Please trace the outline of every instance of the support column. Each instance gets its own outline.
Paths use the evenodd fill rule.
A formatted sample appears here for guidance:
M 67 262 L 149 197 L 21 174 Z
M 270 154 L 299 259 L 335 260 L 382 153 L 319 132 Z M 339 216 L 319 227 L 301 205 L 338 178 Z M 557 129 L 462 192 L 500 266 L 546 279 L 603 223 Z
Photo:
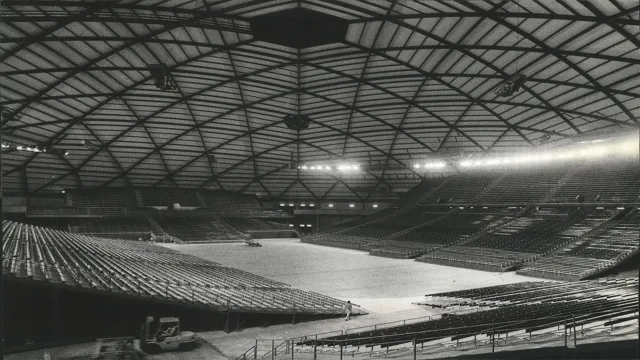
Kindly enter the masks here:
M 317 345 L 316 341 L 314 341 L 313 352 L 313 360 L 317 360 Z
M 575 322 L 575 315 L 573 315 L 573 326 L 574 344 L 574 348 L 577 348 L 577 330 Z
M 417 356 L 417 338 L 418 337 L 414 336 L 413 343 L 413 359 L 416 360 Z
M 225 333 L 229 333 L 231 332 L 232 316 L 233 315 L 231 311 L 229 309 L 227 312 L 227 317 L 226 317 L 224 325 L 223 330 Z
M 495 351 L 495 331 L 493 325 L 492 327 L 491 337 L 492 343 L 492 353 L 496 352 Z

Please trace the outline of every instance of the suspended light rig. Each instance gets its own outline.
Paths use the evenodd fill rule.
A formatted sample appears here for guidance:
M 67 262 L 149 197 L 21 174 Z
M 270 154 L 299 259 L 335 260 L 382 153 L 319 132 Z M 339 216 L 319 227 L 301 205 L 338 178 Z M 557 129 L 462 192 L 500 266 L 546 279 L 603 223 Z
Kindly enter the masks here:
M 54 148 L 50 146 L 44 145 L 28 145 L 16 143 L 11 141 L 7 141 L 3 140 L 1 144 L 2 149 L 28 152 L 37 153 L 49 153 L 61 155 L 69 155 L 69 151 L 64 149 L 60 149 Z

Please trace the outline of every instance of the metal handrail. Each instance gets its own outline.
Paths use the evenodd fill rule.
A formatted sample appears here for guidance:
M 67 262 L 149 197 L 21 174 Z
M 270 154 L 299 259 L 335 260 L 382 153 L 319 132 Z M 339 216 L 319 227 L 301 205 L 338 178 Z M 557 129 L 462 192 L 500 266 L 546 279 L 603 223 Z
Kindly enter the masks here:
M 602 328 L 613 332 L 614 324 L 604 325 L 604 323 L 585 328 L 586 323 L 576 324 L 576 316 L 571 315 L 543 317 L 557 320 L 544 324 L 545 329 L 534 330 L 524 336 L 531 344 L 535 338 L 550 333 L 556 334 L 560 331 L 564 332 L 565 346 L 567 346 L 567 340 L 573 339 L 574 347 L 577 343 L 577 333 L 585 330 Z M 472 343 L 476 346 L 491 345 L 493 353 L 499 340 L 506 341 L 511 333 L 523 330 L 521 329 L 503 329 L 507 331 L 497 331 L 496 325 L 519 323 L 523 320 L 513 320 L 515 321 L 480 324 L 483 328 L 472 331 L 460 332 L 455 335 L 455 344 L 450 340 L 451 345 L 456 346 L 461 344 Z M 428 340 L 420 342 L 419 333 L 410 333 L 406 342 L 412 345 L 391 350 L 386 346 L 401 345 L 397 339 L 376 342 L 375 346 L 380 346 L 380 350 L 375 351 L 371 346 L 370 357 L 377 355 L 387 356 L 390 351 L 412 351 L 415 359 L 419 347 L 421 351 L 437 346 L 446 345 L 442 340 L 446 340 L 448 336 L 444 336 L 440 339 Z M 313 359 L 317 359 L 318 344 L 315 339 L 306 339 L 311 345 L 297 345 L 296 341 L 300 342 L 305 339 L 293 339 L 283 341 L 279 339 L 256 340 L 256 345 L 235 360 L 246 360 L 249 352 L 253 349 L 257 360 L 257 351 L 259 342 L 271 343 L 271 349 L 276 348 L 273 344 L 277 341 L 282 342 L 277 348 L 286 348 L 284 353 L 292 359 L 296 359 L 296 353 L 313 353 Z M 344 353 L 345 349 L 356 350 L 343 343 L 347 341 L 355 341 L 360 339 L 351 339 L 347 340 L 335 340 L 332 347 L 322 346 L 322 356 L 332 355 L 339 356 L 341 360 L 344 355 L 355 355 L 354 351 Z M 272 352 L 266 352 L 262 358 L 272 355 L 272 359 L 275 359 L 276 354 Z M 609 321 L 622 315 L 610 314 Z M 556 330 L 549 332 L 544 330 L 558 326 Z M 584 319 L 588 314 L 580 314 L 579 318 Z M 436 342 L 425 346 L 425 342 L 436 341 Z M 545 331 L 540 334 L 532 334 L 536 331 Z M 632 314 L 637 318 L 637 311 Z M 634 321 L 633 317 L 626 321 Z M 590 313 L 590 315 L 603 313 Z M 432 332 L 443 330 L 432 330 Z M 381 349 L 387 347 L 386 351 Z M 460 328 L 450 328 L 449 330 Z
M 493 322 L 474 325 L 472 326 L 477 327 L 484 326 L 484 328 L 489 329 L 498 325 L 505 325 L 521 323 L 524 320 L 511 320 L 513 321 Z M 391 335 L 380 335 L 378 336 L 371 336 L 356 338 L 351 338 L 347 340 L 338 340 L 330 339 L 330 341 L 338 343 L 366 340 L 383 339 Z M 400 335 L 405 336 L 413 336 L 425 335 L 431 333 L 443 332 L 443 329 L 435 329 L 431 330 L 412 332 L 408 332 L 400 334 L 394 334 L 394 336 Z M 560 320 L 564 320 L 571 316 L 577 316 L 574 314 L 567 314 L 569 315 L 544 317 L 535 319 L 530 319 L 527 321 L 553 319 L 560 319 L 544 325 L 552 324 L 553 325 Z M 597 312 L 578 314 L 579 317 L 595 316 L 604 314 L 607 311 L 600 311 L 602 312 Z M 468 326 L 460 327 L 448 328 L 444 330 L 451 330 L 466 329 Z M 484 331 L 476 331 L 471 334 L 476 334 Z M 610 316 L 614 317 L 615 315 Z
M 421 319 L 429 319 L 426 321 L 430 321 L 434 318 L 431 316 L 426 316 L 424 317 L 419 317 L 407 319 L 400 320 L 391 322 L 375 324 L 371 325 L 354 328 L 346 329 L 344 332 L 345 335 L 349 333 L 351 331 L 363 329 L 367 328 L 374 327 L 374 331 L 378 330 L 378 327 L 384 325 L 388 325 L 401 322 L 403 323 L 403 326 L 405 326 L 407 321 L 409 321 Z M 437 315 L 432 315 L 435 316 L 440 315 L 441 318 L 443 316 L 439 314 L 435 314 Z

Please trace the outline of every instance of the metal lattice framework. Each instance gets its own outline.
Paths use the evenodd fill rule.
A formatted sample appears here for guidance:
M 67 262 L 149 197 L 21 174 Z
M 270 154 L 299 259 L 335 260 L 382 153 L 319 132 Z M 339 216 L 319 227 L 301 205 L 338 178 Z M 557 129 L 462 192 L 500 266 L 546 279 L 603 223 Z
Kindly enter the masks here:
M 483 1 L 341 0 L 208 0 L 32 1 L 4 0 L 1 10 L 2 133 L 5 138 L 70 150 L 69 155 L 4 151 L 2 161 L 4 191 L 57 191 L 64 188 L 114 186 L 170 186 L 216 188 L 231 191 L 265 193 L 271 197 L 336 198 L 369 199 L 372 195 L 356 188 L 388 187 L 397 190 L 408 189 L 426 174 L 414 172 L 410 164 L 417 159 L 478 152 L 509 152 L 535 148 L 543 142 L 561 145 L 573 136 L 610 127 L 638 127 L 640 114 L 640 0 L 487 0 Z M 300 50 L 253 40 L 249 23 L 252 17 L 299 6 L 349 20 L 347 36 L 343 42 Z M 369 166 L 358 175 L 304 172 L 288 168 L 291 161 L 318 162 L 348 160 Z M 511 98 L 497 97 L 491 90 L 515 72 L 529 77 L 521 90 Z M 175 91 L 157 90 L 147 65 L 164 63 L 175 84 Z M 299 132 L 285 128 L 282 117 L 297 112 L 311 116 L 310 128 Z M 96 144 L 92 150 L 82 146 L 82 139 Z

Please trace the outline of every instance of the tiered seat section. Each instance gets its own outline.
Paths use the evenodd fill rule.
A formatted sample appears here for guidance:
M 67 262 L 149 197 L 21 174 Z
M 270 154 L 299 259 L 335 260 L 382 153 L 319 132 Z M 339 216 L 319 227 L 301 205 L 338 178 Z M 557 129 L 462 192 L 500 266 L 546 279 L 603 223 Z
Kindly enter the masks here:
M 596 201 L 596 197 L 600 196 L 598 201 L 603 202 L 616 202 L 621 203 L 638 202 L 640 191 L 640 171 L 638 167 L 637 161 L 633 162 L 619 163 L 609 163 L 597 165 L 585 166 L 577 170 L 567 181 L 560 185 L 550 201 L 559 202 L 576 202 L 575 198 L 579 195 L 583 196 L 585 202 L 592 202 Z
M 414 344 L 419 345 L 415 350 L 422 354 L 440 352 L 451 346 L 458 346 L 484 344 L 513 345 L 526 341 L 558 340 L 566 332 L 572 336 L 577 329 L 580 336 L 609 330 L 610 325 L 626 323 L 637 329 L 638 279 L 626 279 L 610 283 L 570 284 L 568 288 L 562 286 L 548 285 L 536 286 L 524 285 L 522 289 L 518 289 L 518 285 L 511 286 L 508 291 L 495 293 L 495 302 L 503 304 L 500 308 L 458 315 L 446 314 L 436 320 L 349 334 L 318 339 L 302 339 L 297 342 L 297 347 L 294 351 L 313 351 L 314 347 L 322 347 L 323 355 L 334 349 L 348 355 L 371 355 L 386 354 L 400 357 L 405 350 L 408 358 L 413 355 Z M 481 295 L 481 299 L 491 297 L 491 295 Z M 579 291 L 585 291 L 588 293 L 580 296 Z M 527 297 L 532 297 L 534 301 L 528 301 Z
M 4 259 L 2 268 L 4 279 L 18 278 L 40 282 L 46 282 L 112 294 L 116 293 L 149 299 L 161 299 L 189 305 L 205 306 L 224 311 L 228 309 L 236 311 L 268 313 L 284 313 L 332 314 L 342 312 L 342 301 L 311 292 L 292 289 L 287 285 L 236 269 L 226 267 L 163 247 L 137 242 L 92 237 L 13 222 L 6 221 L 2 223 Z
M 149 208 L 131 208 L 121 207 L 117 208 L 99 207 L 48 208 L 33 208 L 29 207 L 27 211 L 27 216 L 34 217 L 92 217 L 117 216 L 129 216 L 133 215 L 137 216 L 154 215 L 160 213 L 157 210 Z
M 289 226 L 287 224 L 267 221 L 261 219 L 247 218 L 239 218 L 224 218 L 223 220 L 240 232 L 244 233 L 248 233 L 254 231 L 262 231 L 285 230 L 289 230 Z
M 380 220 L 388 217 L 395 216 L 403 212 L 411 210 L 411 208 L 405 208 L 400 210 L 393 208 L 387 208 L 371 215 L 358 218 L 328 227 L 322 229 L 312 234 L 307 235 L 303 237 L 303 242 L 308 242 L 329 241 L 337 235 L 356 228 L 363 227 Z
M 435 246 L 452 244 L 464 239 L 487 227 L 497 223 L 506 218 L 512 218 L 505 215 L 489 214 L 478 213 L 468 210 L 467 211 L 457 212 L 441 218 L 437 221 L 418 228 L 413 231 L 394 237 L 396 239 L 432 244 Z
M 239 194 L 234 194 L 212 191 L 203 191 L 208 207 L 213 208 L 226 209 L 232 207 L 251 210 L 261 209 L 262 207 L 255 197 Z
M 178 204 L 195 215 L 216 215 L 234 217 L 279 218 L 288 218 L 293 217 L 286 212 L 264 209 L 254 196 L 239 194 L 207 191 L 195 189 L 165 188 L 144 188 L 136 190 L 129 188 L 104 188 L 106 189 L 74 190 L 68 193 L 69 205 L 64 208 L 35 208 L 29 207 L 27 214 L 34 217 L 89 217 L 142 215 L 177 214 L 184 214 L 188 212 L 184 209 L 172 210 L 173 204 Z M 169 207 L 156 209 L 151 207 Z
M 214 191 L 206 191 L 202 190 L 200 193 L 204 202 L 207 206 L 206 212 L 226 217 L 240 217 L 263 218 L 291 218 L 290 214 L 273 210 L 263 208 L 256 197 L 250 195 L 229 193 Z
M 539 202 L 554 188 L 566 172 L 566 169 L 550 168 L 543 168 L 532 171 L 517 171 L 513 173 L 509 173 L 499 179 L 490 185 L 473 200 L 474 203 L 487 204 L 531 204 Z
M 422 256 L 417 260 L 426 262 L 496 271 L 505 271 L 524 261 L 533 259 L 565 245 L 585 227 L 585 222 L 590 224 L 591 220 L 585 220 L 588 214 L 583 210 L 573 210 L 543 209 L 538 211 L 533 215 L 517 218 L 507 224 L 493 229 L 480 236 L 455 246 L 440 249 Z M 577 225 L 572 231 L 571 225 Z
M 610 296 L 612 291 L 619 294 L 621 290 L 630 291 L 638 284 L 638 280 L 629 278 L 612 278 L 598 281 L 562 282 L 551 282 L 545 281 L 517 283 L 450 292 L 439 293 L 427 295 L 424 301 L 419 304 L 452 309 L 457 309 L 465 307 L 503 306 L 536 302 L 556 302 L 570 300 L 580 300 Z
M 506 216 L 501 214 L 485 213 L 467 209 L 460 211 L 456 209 L 445 213 L 434 209 L 427 213 L 431 218 L 424 218 L 420 224 L 392 236 L 383 242 L 375 243 L 376 248 L 370 250 L 370 254 L 380 256 L 400 258 L 413 258 L 440 247 L 452 244 L 465 239 L 487 227 L 495 226 Z
M 321 237 L 317 237 L 311 242 L 340 247 L 362 249 L 375 249 L 379 248 L 376 241 L 396 233 L 434 220 L 447 214 L 441 209 L 437 209 L 426 207 L 414 207 L 405 209 L 401 211 L 382 216 L 375 220 L 364 224 Z
M 200 207 L 201 205 L 198 198 L 196 189 L 157 188 L 143 188 L 139 190 L 142 198 L 144 206 L 150 207 L 151 206 L 170 206 L 176 203 L 180 204 L 180 206 L 191 207 Z
M 477 174 L 473 175 L 457 175 L 452 177 L 442 186 L 433 191 L 429 192 L 428 195 L 420 198 L 420 202 L 426 204 L 431 204 L 439 202 L 443 203 L 462 204 L 472 203 L 477 194 L 496 180 L 496 176 L 492 176 L 483 174 Z
M 77 225 L 71 226 L 71 232 L 110 238 L 133 239 L 137 239 L 142 236 L 146 236 L 155 231 L 147 219 L 143 217 L 109 217 Z
M 210 217 L 170 217 L 159 220 L 163 228 L 167 233 L 183 242 L 192 243 L 235 242 L 245 239 L 242 234 L 228 225 L 220 218 L 215 215 Z
M 127 188 L 106 188 L 102 189 L 80 189 L 70 190 L 71 204 L 72 202 L 73 207 L 82 208 L 133 208 L 137 207 L 137 204 L 133 189 Z
M 636 212 L 631 218 L 612 221 L 600 229 L 591 233 L 548 257 L 540 259 L 517 272 L 521 274 L 563 280 L 580 280 L 613 267 L 637 253 L 640 247 L 640 212 Z

